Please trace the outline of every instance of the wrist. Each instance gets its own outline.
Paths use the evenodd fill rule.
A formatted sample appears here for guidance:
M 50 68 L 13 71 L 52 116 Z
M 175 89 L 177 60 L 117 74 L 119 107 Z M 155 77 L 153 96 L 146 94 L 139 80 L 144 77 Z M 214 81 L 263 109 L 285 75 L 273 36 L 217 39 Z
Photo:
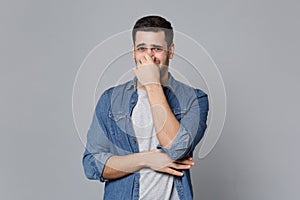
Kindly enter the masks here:
M 163 89 L 162 88 L 161 83 L 157 82 L 158 83 L 153 83 L 144 85 L 145 88 L 147 92 L 151 92 L 159 90 Z
M 139 154 L 140 158 L 139 161 L 139 165 L 143 168 L 150 168 L 151 166 L 151 165 L 155 159 L 155 154 L 159 151 L 157 150 L 153 150 L 149 151 L 141 152 Z
M 148 156 L 149 152 L 141 152 L 136 154 L 137 158 L 138 163 L 137 161 L 137 163 L 140 168 L 144 168 L 149 167 Z

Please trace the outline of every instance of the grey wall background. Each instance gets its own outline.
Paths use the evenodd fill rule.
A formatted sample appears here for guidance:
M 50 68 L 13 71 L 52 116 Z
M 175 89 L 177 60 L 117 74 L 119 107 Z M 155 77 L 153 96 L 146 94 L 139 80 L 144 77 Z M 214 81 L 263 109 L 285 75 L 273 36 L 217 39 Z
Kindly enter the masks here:
M 78 137 L 73 123 L 71 102 L 72 88 L 76 73 L 85 56 L 97 44 L 113 34 L 130 29 L 136 19 L 147 14 L 160 14 L 172 21 L 176 29 L 191 36 L 204 46 L 217 64 L 224 79 L 228 99 L 227 116 L 223 133 L 215 148 L 204 160 L 198 160 L 193 172 L 195 199 L 210 200 L 299 199 L 300 170 L 299 151 L 300 130 L 299 126 L 300 100 L 299 88 L 300 84 L 299 47 L 300 43 L 299 2 L 290 0 L 284 1 L 259 0 L 199 1 L 174 2 L 170 1 L 42 1 L 34 0 L 20 1 L 1 1 L 0 10 L 0 47 L 1 77 L 0 81 L 1 95 L 0 186 L 0 199 L 14 200 L 19 199 L 102 199 L 101 183 L 86 180 L 84 176 L 81 161 L 83 147 Z

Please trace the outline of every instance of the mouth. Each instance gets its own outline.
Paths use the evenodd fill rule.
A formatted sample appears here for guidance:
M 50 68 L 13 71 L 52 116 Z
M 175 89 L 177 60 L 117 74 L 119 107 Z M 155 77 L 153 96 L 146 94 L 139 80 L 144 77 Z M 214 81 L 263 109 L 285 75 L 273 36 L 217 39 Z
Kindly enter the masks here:
M 160 64 L 160 61 L 158 59 L 154 59 L 154 63 L 158 65 Z

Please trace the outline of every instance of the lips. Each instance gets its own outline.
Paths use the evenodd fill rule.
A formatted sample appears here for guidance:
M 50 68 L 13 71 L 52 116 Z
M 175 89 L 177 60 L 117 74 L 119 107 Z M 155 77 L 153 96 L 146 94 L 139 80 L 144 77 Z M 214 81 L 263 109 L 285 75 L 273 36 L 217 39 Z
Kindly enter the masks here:
M 154 58 L 154 63 L 158 65 L 160 64 L 160 61 L 158 59 Z

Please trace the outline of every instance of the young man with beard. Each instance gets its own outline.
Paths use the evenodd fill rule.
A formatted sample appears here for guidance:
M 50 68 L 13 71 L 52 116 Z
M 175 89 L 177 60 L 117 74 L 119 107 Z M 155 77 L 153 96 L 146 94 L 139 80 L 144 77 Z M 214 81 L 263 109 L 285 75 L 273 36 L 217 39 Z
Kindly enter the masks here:
M 170 22 L 159 16 L 146 16 L 137 21 L 132 31 L 133 43 L 133 57 L 137 66 L 133 69 L 135 76 L 133 80 L 106 90 L 101 96 L 96 106 L 91 126 L 88 132 L 86 148 L 83 157 L 83 165 L 87 178 L 100 181 L 105 183 L 104 199 L 137 199 L 173 199 L 193 199 L 193 194 L 189 168 L 194 165 L 192 158 L 193 150 L 204 135 L 208 111 L 208 97 L 202 90 L 193 88 L 174 79 L 169 71 L 168 73 L 169 61 L 174 55 L 173 30 Z

